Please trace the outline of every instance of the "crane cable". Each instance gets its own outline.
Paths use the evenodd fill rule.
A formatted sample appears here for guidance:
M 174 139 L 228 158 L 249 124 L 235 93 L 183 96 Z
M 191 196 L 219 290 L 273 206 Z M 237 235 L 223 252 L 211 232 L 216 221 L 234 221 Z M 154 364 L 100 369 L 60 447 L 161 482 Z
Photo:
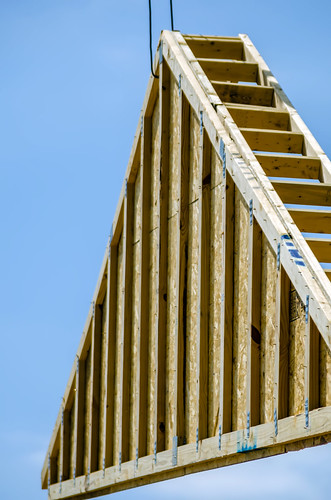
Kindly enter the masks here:
M 154 73 L 153 68 L 153 63 L 152 42 L 152 13 L 151 0 L 149 0 L 149 40 L 150 56 L 150 60 L 151 72 L 154 78 L 159 78 L 159 76 Z M 171 30 L 174 31 L 173 10 L 172 0 L 170 0 L 170 5 L 171 25 Z

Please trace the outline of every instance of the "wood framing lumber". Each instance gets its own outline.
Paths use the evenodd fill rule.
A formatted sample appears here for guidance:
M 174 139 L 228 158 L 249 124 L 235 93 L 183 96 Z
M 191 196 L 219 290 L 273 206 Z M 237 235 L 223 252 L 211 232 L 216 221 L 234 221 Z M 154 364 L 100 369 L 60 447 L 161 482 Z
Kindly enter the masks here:
M 155 481 L 331 441 L 330 391 L 331 363 L 328 356 L 331 345 L 331 273 L 321 267 L 320 262 L 330 262 L 330 240 L 321 234 L 331 234 L 330 187 L 331 169 L 320 148 L 293 111 L 248 39 L 183 36 L 178 32 L 163 31 L 153 67 L 160 79 L 150 78 L 98 282 L 42 470 L 42 487 L 49 487 L 49 498 L 89 498 Z M 307 232 L 321 233 L 319 237 L 303 235 Z M 298 182 L 309 178 L 320 182 Z M 253 86 L 240 83 L 252 80 Z
M 276 177 L 291 178 L 314 179 L 319 179 L 320 175 L 320 167 L 321 163 L 319 159 L 310 157 L 300 156 L 295 156 L 275 154 L 267 154 L 255 153 L 255 156 L 268 176 Z

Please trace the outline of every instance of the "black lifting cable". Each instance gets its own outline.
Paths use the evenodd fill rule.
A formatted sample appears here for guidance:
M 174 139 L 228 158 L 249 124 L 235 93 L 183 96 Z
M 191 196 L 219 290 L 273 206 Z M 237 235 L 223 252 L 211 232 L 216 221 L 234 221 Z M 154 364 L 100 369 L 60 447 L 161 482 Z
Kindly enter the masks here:
M 153 69 L 153 63 L 152 42 L 152 15 L 151 0 L 149 0 L 149 32 L 150 52 L 150 58 L 151 72 L 154 78 L 159 78 L 159 76 L 155 75 Z M 172 0 L 170 0 L 170 5 L 171 25 L 171 30 L 174 31 L 173 11 L 173 7 Z

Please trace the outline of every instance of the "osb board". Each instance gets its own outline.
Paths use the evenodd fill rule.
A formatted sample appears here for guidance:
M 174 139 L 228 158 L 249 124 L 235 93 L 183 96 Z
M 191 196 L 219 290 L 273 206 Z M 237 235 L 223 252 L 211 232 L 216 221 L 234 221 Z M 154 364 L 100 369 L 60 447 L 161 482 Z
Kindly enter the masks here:
M 262 233 L 262 265 L 261 288 L 261 323 L 260 366 L 260 423 L 273 422 L 274 402 L 273 398 L 274 394 L 275 366 L 275 349 L 276 301 L 276 276 L 277 272 L 276 265 L 276 257 L 266 237 Z
M 121 396 L 120 392 L 121 380 L 121 348 L 122 316 L 122 310 L 124 306 L 123 301 L 123 244 L 123 235 L 121 235 L 118 243 L 117 254 L 117 290 L 116 313 L 116 334 L 115 357 L 115 376 L 114 385 L 115 389 L 114 394 L 114 432 L 113 455 L 114 464 L 119 464 L 119 459 L 120 445 L 119 438 L 120 434 L 119 431 L 121 424 Z
M 247 340 L 248 320 L 248 241 L 249 219 L 249 210 L 240 193 L 236 188 L 235 193 L 235 224 L 234 247 L 234 293 L 233 316 L 233 377 L 232 400 L 232 430 L 236 430 L 246 428 L 246 423 L 247 417 L 246 410 L 247 388 L 247 369 L 248 355 Z
M 304 388 L 305 342 L 305 309 L 294 287 L 292 285 L 290 292 L 290 315 L 289 338 L 289 415 L 296 415 L 304 412 L 305 395 Z

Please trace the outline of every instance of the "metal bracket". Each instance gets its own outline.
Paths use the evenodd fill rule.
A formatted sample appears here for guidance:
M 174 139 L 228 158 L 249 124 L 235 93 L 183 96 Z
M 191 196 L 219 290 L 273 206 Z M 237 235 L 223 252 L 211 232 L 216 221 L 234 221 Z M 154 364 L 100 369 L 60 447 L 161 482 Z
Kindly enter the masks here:
M 103 478 L 105 478 L 105 457 L 103 457 Z
M 87 478 L 87 485 L 89 488 L 90 484 L 90 468 L 88 465 Z
M 141 117 L 141 136 L 143 136 L 144 121 L 144 119 L 142 115 Z
M 224 180 L 226 177 L 226 157 L 225 146 L 224 142 L 222 138 L 220 138 L 220 155 L 222 162 L 222 166 L 223 172 L 222 170 L 223 178 Z
M 181 82 L 182 78 L 181 74 L 179 74 L 178 83 L 178 88 L 179 98 L 181 95 L 181 85 L 182 87 Z
M 178 436 L 174 436 L 173 438 L 172 455 L 172 465 L 175 466 L 177 465 L 177 459 L 178 441 Z
M 162 39 L 159 46 L 159 64 L 162 64 L 163 60 L 163 46 Z
M 247 429 L 246 427 L 247 433 L 247 438 L 249 438 L 250 428 L 250 413 L 248 410 L 247 415 Z
M 92 316 L 94 320 L 95 317 L 95 303 L 93 300 L 92 305 Z
M 154 445 L 154 461 L 156 465 L 157 459 L 157 443 L 155 440 Z
M 249 211 L 250 225 L 254 224 L 253 223 L 253 199 L 250 199 L 249 206 Z
M 64 425 L 64 408 L 62 407 L 61 422 L 62 428 Z
M 62 491 L 62 473 L 60 476 L 59 488 L 59 492 L 61 495 Z
M 305 320 L 306 324 L 308 324 L 309 318 L 309 295 L 307 295 L 306 298 L 305 316 Z
M 222 437 L 221 430 L 221 423 L 219 426 L 218 442 L 218 447 L 220 451 L 221 449 L 221 435 Z
M 197 426 L 196 433 L 196 452 L 198 452 L 199 446 L 199 429 Z
M 76 469 L 74 466 L 73 474 L 74 488 L 76 485 Z
M 280 269 L 280 252 L 281 246 L 279 242 L 277 245 L 277 271 L 281 270 Z
M 119 451 L 119 472 L 121 472 L 121 468 L 122 460 L 121 451 Z
M 203 131 L 203 111 L 200 111 L 200 135 L 202 135 Z
M 277 411 L 275 407 L 274 412 L 274 420 L 275 434 L 277 437 L 278 433 L 278 426 Z
M 307 397 L 305 400 L 305 427 L 308 428 L 309 428 L 309 401 Z

